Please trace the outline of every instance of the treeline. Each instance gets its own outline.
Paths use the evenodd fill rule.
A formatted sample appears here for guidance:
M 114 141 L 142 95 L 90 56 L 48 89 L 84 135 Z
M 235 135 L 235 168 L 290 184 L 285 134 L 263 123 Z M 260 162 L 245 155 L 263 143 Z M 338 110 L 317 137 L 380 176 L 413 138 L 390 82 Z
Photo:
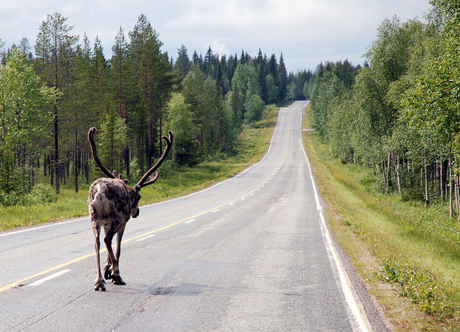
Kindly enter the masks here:
M 334 154 L 344 162 L 367 165 L 373 168 L 381 180 L 381 189 L 387 192 L 398 192 L 406 199 L 422 199 L 427 207 L 434 200 L 448 200 L 451 216 L 460 210 L 460 187 L 459 174 L 460 146 L 459 142 L 460 126 L 460 5 L 456 0 L 434 0 L 432 10 L 422 22 L 417 18 L 403 22 L 397 17 L 383 21 L 379 27 L 377 37 L 366 54 L 367 64 L 357 72 L 352 85 L 338 74 L 334 63 L 323 66 L 315 73 L 311 99 L 314 126 L 322 140 L 329 144 Z
M 190 56 L 185 46 L 179 48 L 176 61 L 161 49 L 162 43 L 146 17 L 142 14 L 127 38 L 121 27 L 116 35 L 111 58 L 107 59 L 98 37 L 92 45 L 85 34 L 80 44 L 79 36 L 72 35 L 73 26 L 67 25 L 67 19 L 54 12 L 40 25 L 33 56 L 28 40 L 24 39 L 3 53 L 0 69 L 0 197 L 27 193 L 33 186 L 36 178 L 34 172 L 39 167 L 50 179 L 58 194 L 62 183 L 74 183 L 77 192 L 80 180 L 89 183 L 92 170 L 91 155 L 86 136 L 90 127 L 97 126 L 100 157 L 109 169 L 114 169 L 129 178 L 137 178 L 147 170 L 161 153 L 163 147 L 161 137 L 167 130 L 174 130 L 175 136 L 172 163 L 176 165 L 193 165 L 201 161 L 231 153 L 236 146 L 237 136 L 244 126 L 259 120 L 266 106 L 294 96 L 290 89 L 294 90 L 295 80 L 300 74 L 288 76 L 282 55 L 277 59 L 274 54 L 269 58 L 260 51 L 255 58 L 242 51 L 241 56 L 218 56 L 210 48 L 204 56 L 195 52 Z

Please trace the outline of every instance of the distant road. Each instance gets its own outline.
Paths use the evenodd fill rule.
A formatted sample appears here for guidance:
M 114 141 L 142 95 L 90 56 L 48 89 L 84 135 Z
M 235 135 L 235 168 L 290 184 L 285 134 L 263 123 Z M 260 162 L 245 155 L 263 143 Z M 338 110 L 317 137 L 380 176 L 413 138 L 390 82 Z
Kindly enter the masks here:
M 119 272 L 128 285 L 118 286 L 108 283 L 106 292 L 93 291 L 96 269 L 93 237 L 88 217 L 15 231 L 0 233 L 0 331 L 357 331 L 386 330 L 370 300 L 331 237 L 301 142 L 301 113 L 308 102 L 302 101 L 280 110 L 276 128 L 269 151 L 263 160 L 237 176 L 198 193 L 152 205 L 140 207 L 140 217 L 129 221 L 122 246 Z

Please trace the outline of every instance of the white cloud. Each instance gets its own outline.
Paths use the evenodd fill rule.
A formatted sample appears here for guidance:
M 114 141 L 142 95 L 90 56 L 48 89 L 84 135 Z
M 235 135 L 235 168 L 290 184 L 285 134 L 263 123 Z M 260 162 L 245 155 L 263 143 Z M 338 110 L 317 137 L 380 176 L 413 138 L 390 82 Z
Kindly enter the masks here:
M 25 37 L 34 45 L 39 26 L 46 16 L 56 11 L 69 18 L 67 24 L 75 26 L 73 33 L 82 36 L 86 32 L 91 41 L 98 35 L 108 57 L 120 25 L 125 30 L 126 38 L 135 25 L 140 14 L 145 14 L 164 44 L 163 50 L 168 51 L 169 55 L 175 57 L 178 49 L 183 43 L 188 49 L 190 55 L 195 50 L 204 55 L 210 45 L 216 55 L 241 54 L 242 48 L 254 57 L 260 49 L 269 56 L 283 54 L 288 70 L 314 69 L 320 61 L 328 60 L 335 61 L 348 59 L 356 64 L 364 62 L 361 56 L 371 44 L 375 37 L 377 28 L 384 18 L 391 18 L 395 13 L 404 20 L 422 16 L 430 7 L 428 0 L 346 0 L 196 0 L 192 1 L 172 0 L 166 1 L 130 0 L 69 0 L 65 2 L 58 0 L 0 0 L 0 35 L 7 47 Z
M 221 42 L 216 38 L 208 43 L 207 45 L 205 44 L 202 45 L 202 54 L 206 54 L 205 53 L 210 46 L 214 54 L 222 55 L 228 55 L 229 53 L 229 51 L 226 44 Z

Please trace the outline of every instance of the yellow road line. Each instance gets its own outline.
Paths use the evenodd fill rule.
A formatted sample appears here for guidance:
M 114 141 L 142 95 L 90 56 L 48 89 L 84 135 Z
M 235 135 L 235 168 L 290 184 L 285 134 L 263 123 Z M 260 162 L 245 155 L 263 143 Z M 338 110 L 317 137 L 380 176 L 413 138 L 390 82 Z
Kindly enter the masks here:
M 287 156 L 288 152 L 288 147 L 286 152 L 285 157 L 279 164 L 266 180 L 262 182 L 259 186 L 250 192 L 244 195 L 233 200 L 214 207 L 205 211 L 175 222 L 163 227 L 142 234 L 122 241 L 122 244 L 124 244 L 138 239 L 161 231 L 182 223 L 191 219 L 195 219 L 198 217 L 213 211 L 220 208 L 224 206 L 235 202 L 249 196 L 261 188 L 266 183 L 270 180 L 279 169 L 284 162 Z M 22 279 L 0 288 L 0 293 L 5 291 L 19 286 L 35 278 L 42 276 L 86 259 L 90 257 L 95 256 L 95 251 L 94 253 L 88 254 L 67 262 L 48 269 L 40 272 L 28 277 Z M 287 148 L 289 145 L 289 141 L 290 133 L 288 129 L 288 131 Z M 289 130 L 291 126 L 292 112 L 291 114 L 289 124 Z M 101 249 L 100 252 L 102 253 L 107 251 L 107 249 Z
M 32 279 L 42 276 L 49 273 L 78 262 L 95 255 L 95 253 L 91 253 L 91 254 L 86 255 L 70 261 L 59 265 L 49 269 L 43 271 L 15 282 L 1 288 L 0 287 L 0 292 L 2 292 L 7 290 L 21 285 Z

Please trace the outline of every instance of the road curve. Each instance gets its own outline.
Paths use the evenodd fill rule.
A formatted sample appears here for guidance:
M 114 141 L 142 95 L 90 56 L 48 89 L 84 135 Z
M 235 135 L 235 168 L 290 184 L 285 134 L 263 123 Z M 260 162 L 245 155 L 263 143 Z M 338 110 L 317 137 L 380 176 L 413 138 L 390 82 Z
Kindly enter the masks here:
M 386 326 L 349 264 L 331 236 L 306 155 L 301 142 L 302 110 L 308 102 L 303 101 L 280 110 L 276 128 L 268 151 L 263 160 L 235 177 L 200 192 L 180 198 L 142 207 L 138 218 L 129 221 L 124 237 L 120 262 L 120 273 L 127 285 L 123 286 L 107 285 L 107 292 L 95 292 L 93 288 L 96 272 L 93 238 L 88 217 L 15 231 L 0 233 L 0 306 L 0 331 L 289 331 L 385 331 Z

